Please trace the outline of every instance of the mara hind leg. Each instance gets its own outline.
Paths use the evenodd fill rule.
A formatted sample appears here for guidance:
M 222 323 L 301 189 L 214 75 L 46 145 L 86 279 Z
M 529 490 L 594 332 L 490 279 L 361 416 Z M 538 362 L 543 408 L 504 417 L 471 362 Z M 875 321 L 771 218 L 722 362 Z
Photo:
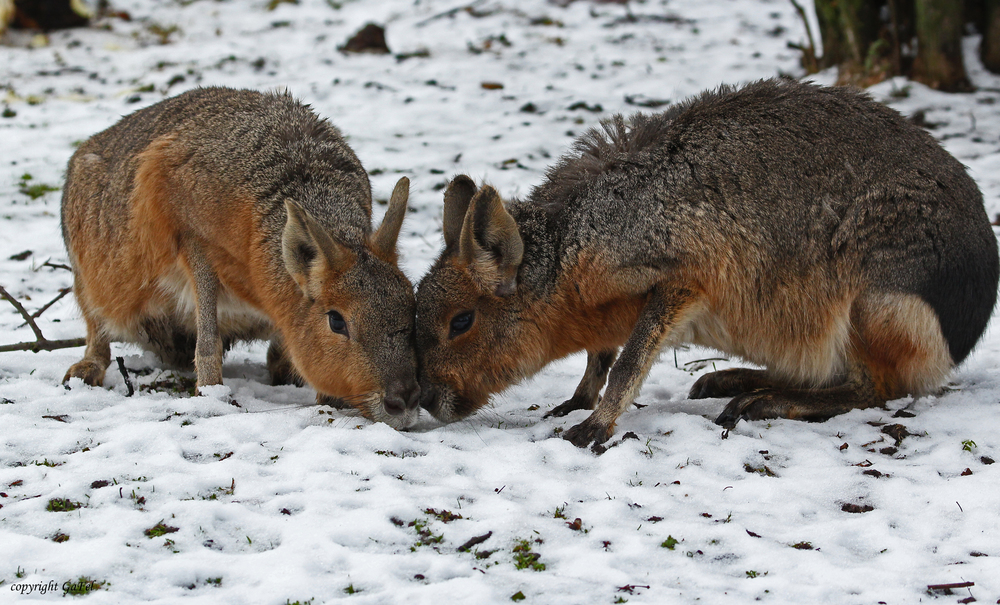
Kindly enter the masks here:
M 272 386 L 287 385 L 303 386 L 304 382 L 296 370 L 284 347 L 283 340 L 280 334 L 275 333 L 270 342 L 266 358 L 267 367 L 271 380 Z
M 725 370 L 712 372 L 702 375 L 691 388 L 688 397 L 691 399 L 732 397 L 753 391 L 770 388 L 780 388 L 785 385 L 777 379 L 769 375 L 768 371 L 742 368 L 734 368 Z
M 592 410 L 596 407 L 600 399 L 600 392 L 606 381 L 608 373 L 617 356 L 617 348 L 599 351 L 588 351 L 587 363 L 585 373 L 572 397 L 545 414 L 543 418 L 564 416 L 575 410 L 584 409 Z
M 852 336 L 847 351 L 846 382 L 832 387 L 789 389 L 768 388 L 739 395 L 732 400 L 716 420 L 717 424 L 731 429 L 741 419 L 785 418 L 822 421 L 851 410 L 884 406 L 886 401 L 910 394 L 919 395 L 935 390 L 947 376 L 953 363 L 936 315 L 930 306 L 916 295 L 897 293 L 872 293 L 856 300 L 851 310 Z

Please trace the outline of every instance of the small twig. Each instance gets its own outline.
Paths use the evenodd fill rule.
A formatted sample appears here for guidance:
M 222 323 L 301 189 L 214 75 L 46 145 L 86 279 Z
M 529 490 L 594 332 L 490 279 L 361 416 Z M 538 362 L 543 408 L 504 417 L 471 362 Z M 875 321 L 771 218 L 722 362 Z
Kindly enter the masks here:
M 19 312 L 31 328 L 36 337 L 36 342 L 25 342 L 9 345 L 0 345 L 0 352 L 21 351 L 29 351 L 36 352 L 83 346 L 86 342 L 85 338 L 81 338 L 52 341 L 45 339 L 33 318 L 16 299 L 0 285 L 0 296 L 10 302 Z
M 52 263 L 48 260 L 40 266 L 46 267 L 46 266 L 51 268 L 69 270 L 67 271 L 72 271 L 72 267 L 68 266 L 68 265 L 56 263 Z
M 126 369 L 124 363 L 123 357 L 119 356 L 116 357 L 116 361 L 118 369 L 124 380 L 127 388 L 127 397 L 133 396 L 135 391 L 132 383 L 129 377 Z
M 974 582 L 960 582 L 958 583 L 952 583 L 932 585 L 927 586 L 928 590 L 945 590 L 971 587 L 975 585 Z
M 60 289 L 60 290 L 58 295 L 38 310 L 31 314 L 31 317 L 36 319 L 49 308 L 70 292 L 72 291 L 72 287 L 68 287 Z M 16 327 L 18 328 L 23 327 L 28 324 L 25 322 Z
M 728 361 L 728 358 L 714 357 L 716 358 L 707 358 L 694 360 L 687 362 L 682 365 L 687 366 L 693 364 L 705 362 L 724 361 Z
M 475 546 L 484 542 L 492 536 L 492 531 L 487 532 L 489 533 L 483 535 L 474 537 L 470 539 L 462 545 L 457 548 L 458 552 L 465 552 L 474 546 Z
M 805 27 L 808 40 L 808 48 L 799 47 L 804 56 L 806 63 L 805 67 L 809 73 L 815 73 L 819 71 L 818 60 L 816 56 L 816 47 L 810 24 L 804 9 L 796 0 L 790 0 L 803 22 Z
M 421 27 L 435 20 L 446 17 L 450 17 L 462 11 L 472 9 L 476 4 L 481 4 L 483 0 L 476 0 L 468 4 L 461 5 L 431 16 L 415 24 L 416 27 Z
M 41 341 L 45 340 L 40 330 L 34 321 L 34 319 L 16 299 L 12 296 L 0 285 L 0 296 L 9 301 L 25 319 L 27 324 L 30 326 L 35 335 L 37 340 Z
M 0 352 L 25 351 L 29 351 L 37 353 L 41 351 L 51 351 L 59 349 L 79 347 L 86 345 L 86 338 L 74 338 L 76 339 L 54 340 L 45 340 L 33 342 L 24 342 L 8 345 L 4 345 L 0 346 Z

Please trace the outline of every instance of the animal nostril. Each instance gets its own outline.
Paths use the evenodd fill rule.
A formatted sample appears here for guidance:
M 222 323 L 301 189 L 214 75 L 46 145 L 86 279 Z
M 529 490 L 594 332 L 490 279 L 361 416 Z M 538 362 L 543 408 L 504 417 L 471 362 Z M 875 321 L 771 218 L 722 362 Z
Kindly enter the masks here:
M 398 416 L 403 414 L 406 410 L 406 405 L 403 399 L 397 395 L 387 395 L 384 400 L 383 406 L 387 413 L 393 416 Z

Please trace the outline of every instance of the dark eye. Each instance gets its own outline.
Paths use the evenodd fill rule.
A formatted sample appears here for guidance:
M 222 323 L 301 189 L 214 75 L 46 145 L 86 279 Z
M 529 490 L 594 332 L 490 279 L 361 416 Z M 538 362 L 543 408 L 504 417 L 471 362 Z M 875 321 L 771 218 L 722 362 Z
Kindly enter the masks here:
M 468 311 L 460 313 L 453 317 L 450 323 L 450 329 L 449 338 L 454 338 L 468 331 L 472 326 L 474 319 L 474 311 Z
M 331 331 L 335 333 L 341 334 L 345 336 L 349 336 L 346 322 L 340 313 L 336 311 L 330 311 L 327 313 Z

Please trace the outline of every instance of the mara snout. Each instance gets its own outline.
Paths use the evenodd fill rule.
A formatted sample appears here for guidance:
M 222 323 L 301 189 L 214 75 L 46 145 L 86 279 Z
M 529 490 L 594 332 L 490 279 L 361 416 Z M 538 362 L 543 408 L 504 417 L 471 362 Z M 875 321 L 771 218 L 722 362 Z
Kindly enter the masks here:
M 199 88 L 137 111 L 82 144 L 70 160 L 62 204 L 62 229 L 74 273 L 74 291 L 88 328 L 85 357 L 69 369 L 64 380 L 79 378 L 89 385 L 101 385 L 109 362 L 111 341 L 136 342 L 175 368 L 196 368 L 198 387 L 222 383 L 222 354 L 235 342 L 270 339 L 267 364 L 273 384 L 310 384 L 322 401 L 351 405 L 368 418 L 404 429 L 418 416 L 414 323 L 415 300 L 411 284 L 397 266 L 397 239 L 408 204 L 408 179 L 398 181 L 379 229 L 371 229 L 371 188 L 365 169 L 334 126 L 288 95 L 222 88 Z
M 686 342 L 710 347 L 764 368 L 725 370 L 700 377 L 689 396 L 730 398 L 716 422 L 730 428 L 741 419 L 784 418 L 822 420 L 853 409 L 884 405 L 888 399 L 934 392 L 980 340 L 995 305 L 1000 267 L 997 245 L 978 188 L 962 166 L 927 133 L 861 92 L 781 80 L 767 80 L 706 92 L 658 114 L 612 117 L 580 138 L 525 200 L 504 201 L 496 190 L 458 175 L 444 193 L 444 250 L 417 287 L 417 339 L 423 407 L 445 423 L 473 414 L 494 394 L 539 371 L 547 363 L 578 351 L 587 351 L 587 371 L 572 396 L 546 415 L 561 416 L 580 409 L 594 411 L 562 436 L 580 447 L 609 440 L 618 417 L 632 404 L 660 351 Z

